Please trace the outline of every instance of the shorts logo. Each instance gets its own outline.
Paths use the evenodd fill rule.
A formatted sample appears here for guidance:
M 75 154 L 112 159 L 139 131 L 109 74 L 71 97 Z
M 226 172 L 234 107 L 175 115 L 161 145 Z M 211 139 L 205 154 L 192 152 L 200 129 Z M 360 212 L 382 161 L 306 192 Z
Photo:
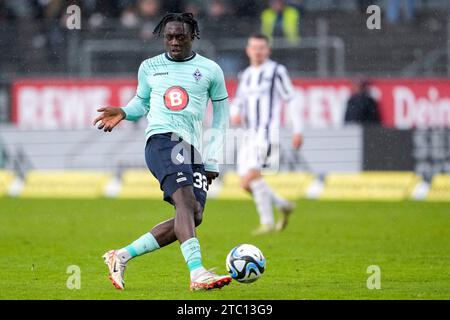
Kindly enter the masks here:
M 164 94 L 164 103 L 167 108 L 173 111 L 179 111 L 185 108 L 187 105 L 189 101 L 189 97 L 185 89 L 179 86 L 173 86 L 169 88 L 168 88 Z
M 184 159 L 183 154 L 182 156 L 179 152 L 176 157 L 176 159 L 179 163 L 183 163 L 184 161 Z M 177 174 L 180 175 L 180 172 Z

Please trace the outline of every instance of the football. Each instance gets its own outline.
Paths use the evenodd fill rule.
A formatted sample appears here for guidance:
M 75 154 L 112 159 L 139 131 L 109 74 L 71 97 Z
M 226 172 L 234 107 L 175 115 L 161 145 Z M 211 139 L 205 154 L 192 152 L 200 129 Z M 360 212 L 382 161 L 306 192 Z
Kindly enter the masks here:
M 242 283 L 251 283 L 259 279 L 264 272 L 265 271 L 266 261 L 262 253 L 258 248 L 253 245 L 249 244 L 240 244 L 232 249 L 229 253 L 226 259 L 226 267 L 232 278 Z

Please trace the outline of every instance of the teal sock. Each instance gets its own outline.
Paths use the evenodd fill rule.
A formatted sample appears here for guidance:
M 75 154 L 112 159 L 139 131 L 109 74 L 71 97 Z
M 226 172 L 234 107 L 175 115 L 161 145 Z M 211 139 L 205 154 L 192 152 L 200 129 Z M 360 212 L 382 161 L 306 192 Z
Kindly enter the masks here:
M 160 248 L 160 247 L 154 236 L 149 232 L 148 232 L 132 243 L 124 248 L 130 255 L 130 258 L 133 258 L 156 250 Z
M 199 242 L 197 238 L 194 237 L 189 239 L 182 243 L 180 247 L 185 260 L 188 266 L 190 272 L 199 268 L 203 268 L 201 256 L 200 246 Z

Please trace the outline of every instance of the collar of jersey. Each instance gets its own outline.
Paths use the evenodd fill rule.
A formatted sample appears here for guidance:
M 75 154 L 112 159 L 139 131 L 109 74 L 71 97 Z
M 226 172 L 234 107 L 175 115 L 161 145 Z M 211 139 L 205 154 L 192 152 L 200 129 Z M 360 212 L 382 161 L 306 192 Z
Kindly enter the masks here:
M 196 55 L 196 52 L 194 52 L 192 53 L 194 54 L 189 57 L 183 60 L 176 60 L 171 57 L 170 56 L 166 51 L 165 55 L 166 59 L 167 59 L 174 62 L 184 62 L 192 60 Z

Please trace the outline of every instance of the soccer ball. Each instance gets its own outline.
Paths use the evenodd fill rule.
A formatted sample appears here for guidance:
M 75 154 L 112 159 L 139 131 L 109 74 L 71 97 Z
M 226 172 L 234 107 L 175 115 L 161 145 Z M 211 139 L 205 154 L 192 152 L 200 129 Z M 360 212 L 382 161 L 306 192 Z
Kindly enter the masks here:
M 226 267 L 232 278 L 240 282 L 245 283 L 250 283 L 255 281 L 261 277 L 265 270 L 266 259 L 264 257 L 261 251 L 256 247 L 252 245 L 248 244 L 240 244 L 232 249 L 229 253 L 226 259 Z

